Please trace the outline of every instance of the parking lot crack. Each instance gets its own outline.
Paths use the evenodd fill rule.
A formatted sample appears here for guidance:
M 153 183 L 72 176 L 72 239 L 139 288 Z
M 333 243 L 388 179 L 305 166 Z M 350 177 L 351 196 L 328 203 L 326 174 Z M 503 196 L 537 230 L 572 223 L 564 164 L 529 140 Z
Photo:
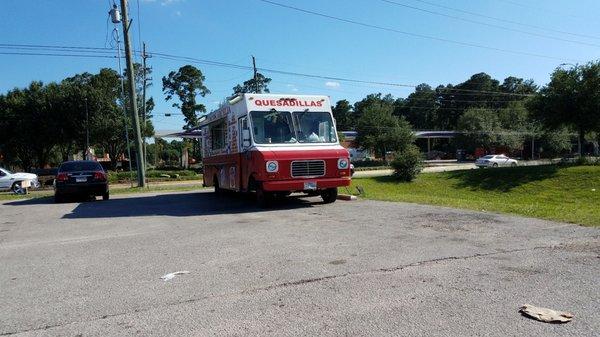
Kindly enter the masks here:
M 211 295 L 170 302 L 162 305 L 163 306 L 174 306 L 189 303 L 193 303 L 206 300 L 251 294 L 285 288 L 298 286 L 347 277 L 376 274 L 394 273 L 409 268 L 418 267 L 450 261 L 465 260 L 484 257 L 545 249 L 554 249 L 564 247 L 566 243 L 562 243 L 557 245 L 543 246 L 538 246 L 531 248 L 524 248 L 508 250 L 498 250 L 493 252 L 472 254 L 463 256 L 453 256 L 443 257 L 419 261 L 398 266 L 358 272 L 348 272 L 337 274 L 291 281 L 229 293 Z M 100 320 L 122 316 L 134 313 L 141 313 L 162 307 L 159 305 L 122 312 L 93 317 L 89 319 L 80 321 L 72 322 L 60 323 L 24 330 L 0 333 L 0 336 L 8 336 L 31 332 L 47 330 L 80 323 L 87 323 Z

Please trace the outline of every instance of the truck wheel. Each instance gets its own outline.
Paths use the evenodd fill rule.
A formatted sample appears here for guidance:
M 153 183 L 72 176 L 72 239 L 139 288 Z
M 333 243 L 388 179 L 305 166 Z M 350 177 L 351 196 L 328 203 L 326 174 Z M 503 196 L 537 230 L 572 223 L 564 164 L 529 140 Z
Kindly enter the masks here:
M 62 203 L 64 201 L 64 197 L 61 195 L 57 193 L 55 193 L 54 198 L 55 203 Z
M 214 179 L 213 178 L 214 191 L 215 195 L 220 196 L 222 195 L 222 189 L 220 188 L 218 178 L 217 180 L 216 175 Z
M 332 203 L 336 201 L 338 193 L 337 188 L 329 188 L 321 192 L 321 196 L 325 204 L 326 203 Z
M 105 201 L 109 200 L 110 195 L 108 190 L 107 192 L 103 193 L 102 198 Z
M 270 206 L 273 198 L 273 194 L 269 192 L 263 190 L 262 186 L 258 185 L 256 188 L 256 199 L 258 206 L 262 208 L 266 208 Z

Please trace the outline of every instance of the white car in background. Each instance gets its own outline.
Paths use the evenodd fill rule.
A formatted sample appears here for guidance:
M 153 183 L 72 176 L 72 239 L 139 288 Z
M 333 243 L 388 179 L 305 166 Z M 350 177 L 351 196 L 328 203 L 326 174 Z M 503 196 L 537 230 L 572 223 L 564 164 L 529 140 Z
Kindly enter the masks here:
M 476 160 L 475 165 L 480 168 L 490 167 L 494 167 L 507 166 L 516 167 L 518 164 L 517 160 L 508 157 L 504 155 L 486 155 Z
M 14 173 L 4 168 L 0 168 L 0 190 L 10 190 L 17 194 L 27 194 L 27 188 L 32 187 L 36 188 L 39 187 L 38 176 L 35 174 L 18 172 Z

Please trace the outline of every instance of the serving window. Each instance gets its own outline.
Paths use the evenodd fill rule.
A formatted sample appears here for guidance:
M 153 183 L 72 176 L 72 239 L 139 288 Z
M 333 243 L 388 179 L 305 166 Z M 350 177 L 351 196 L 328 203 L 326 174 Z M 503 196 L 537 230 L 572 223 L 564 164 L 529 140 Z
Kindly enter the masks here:
M 224 149 L 226 147 L 227 127 L 225 119 L 223 119 L 210 124 L 209 129 L 210 136 L 211 146 L 210 145 L 211 150 L 216 151 Z

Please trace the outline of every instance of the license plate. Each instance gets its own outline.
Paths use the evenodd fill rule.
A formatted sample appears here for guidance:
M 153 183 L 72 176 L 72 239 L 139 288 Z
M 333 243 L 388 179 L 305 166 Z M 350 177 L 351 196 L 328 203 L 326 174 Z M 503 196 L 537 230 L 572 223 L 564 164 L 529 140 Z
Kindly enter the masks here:
M 305 182 L 304 185 L 304 190 L 316 190 L 317 188 L 317 183 L 315 182 Z
M 87 178 L 85 177 L 76 177 L 76 182 L 79 183 L 83 182 L 87 182 Z

